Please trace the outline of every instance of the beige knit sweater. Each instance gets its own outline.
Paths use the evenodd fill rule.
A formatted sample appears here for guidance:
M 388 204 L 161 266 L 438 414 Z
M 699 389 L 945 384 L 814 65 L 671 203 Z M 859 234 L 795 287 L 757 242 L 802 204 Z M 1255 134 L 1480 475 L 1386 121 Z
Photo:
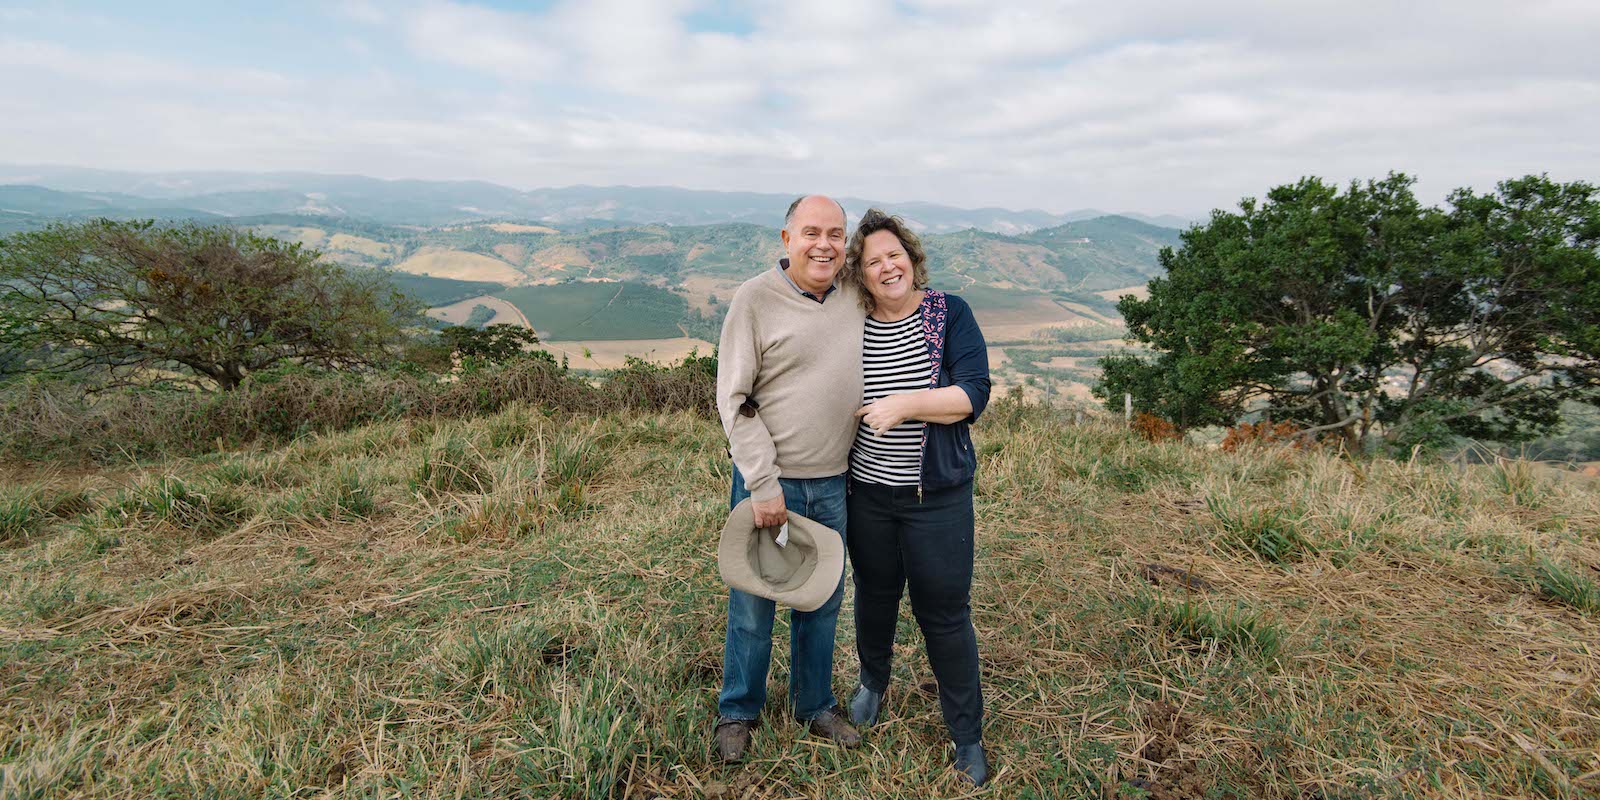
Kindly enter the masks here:
M 845 473 L 856 427 L 854 415 L 862 401 L 861 349 L 864 314 L 854 289 L 841 283 L 821 304 L 800 294 L 775 267 L 743 283 L 732 299 L 722 328 L 718 356 L 717 405 L 734 460 L 753 498 L 760 501 L 781 495 L 778 478 L 820 478 Z M 750 397 L 760 406 L 754 416 L 743 416 L 738 409 Z

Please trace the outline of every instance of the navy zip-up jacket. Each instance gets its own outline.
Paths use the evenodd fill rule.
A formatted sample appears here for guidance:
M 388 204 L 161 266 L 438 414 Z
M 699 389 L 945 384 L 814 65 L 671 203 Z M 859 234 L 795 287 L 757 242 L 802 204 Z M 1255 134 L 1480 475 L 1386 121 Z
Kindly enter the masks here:
M 976 468 L 976 456 L 969 427 L 985 409 L 990 393 L 990 381 L 985 340 L 968 304 L 958 296 L 928 289 L 921 310 L 924 336 L 929 352 L 930 362 L 936 366 L 930 378 L 930 389 L 957 385 L 968 395 L 973 412 L 966 418 L 953 424 L 926 423 L 922 447 L 919 491 L 949 488 L 973 480 Z

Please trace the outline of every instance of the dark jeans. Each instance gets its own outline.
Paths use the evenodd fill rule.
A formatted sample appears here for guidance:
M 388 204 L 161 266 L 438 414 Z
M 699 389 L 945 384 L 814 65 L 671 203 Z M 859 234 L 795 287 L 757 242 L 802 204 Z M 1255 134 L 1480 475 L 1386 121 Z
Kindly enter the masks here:
M 766 701 L 776 603 L 772 600 L 730 588 L 727 634 L 725 640 L 723 685 L 717 702 L 720 719 L 756 720 Z M 837 617 L 843 594 L 843 576 L 830 599 L 818 609 L 808 612 L 790 609 L 790 661 L 789 692 L 791 708 L 797 719 L 809 721 L 837 704 L 832 689 L 832 673 Z M 845 502 L 846 478 L 842 475 L 815 479 L 780 479 L 787 509 L 844 534 L 846 529 Z M 730 498 L 730 508 L 749 496 L 741 473 L 735 467 Z
M 952 740 L 959 746 L 981 741 L 982 711 L 979 659 L 969 603 L 974 561 L 974 521 L 972 483 L 925 493 L 919 502 L 916 487 L 893 487 L 852 480 L 848 502 L 850 533 L 847 542 L 855 588 L 855 615 L 862 684 L 872 691 L 884 693 L 889 685 L 892 653 L 902 591 L 909 587 L 912 612 L 924 636 L 929 662 L 938 682 L 941 709 Z

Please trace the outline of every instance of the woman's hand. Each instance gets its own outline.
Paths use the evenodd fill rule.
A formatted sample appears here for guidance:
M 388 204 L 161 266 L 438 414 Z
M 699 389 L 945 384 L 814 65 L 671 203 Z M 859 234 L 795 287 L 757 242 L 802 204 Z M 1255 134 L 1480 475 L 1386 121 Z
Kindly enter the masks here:
M 885 396 L 860 408 L 856 413 L 877 435 L 882 435 L 906 420 L 918 420 L 929 423 L 942 424 L 954 424 L 967 418 L 972 412 L 971 401 L 964 390 L 956 386 L 949 386 Z
M 913 418 L 920 392 L 889 395 L 861 407 L 855 414 L 877 435 L 882 435 L 908 419 Z

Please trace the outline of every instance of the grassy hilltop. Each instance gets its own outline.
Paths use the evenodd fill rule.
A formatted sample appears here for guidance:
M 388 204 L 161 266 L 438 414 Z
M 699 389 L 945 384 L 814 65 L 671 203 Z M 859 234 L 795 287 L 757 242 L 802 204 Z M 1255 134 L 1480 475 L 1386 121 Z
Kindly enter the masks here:
M 572 414 L 516 405 L 486 416 L 396 420 L 237 451 L 97 468 L 15 466 L 0 474 L 0 797 L 957 797 L 936 699 L 916 687 L 931 679 L 907 609 L 885 722 L 854 752 L 803 738 L 786 716 L 787 647 L 775 647 L 772 701 L 747 765 L 713 763 L 707 745 L 719 677 L 724 596 L 713 560 L 730 471 L 717 424 L 689 413 Z M 1600 792 L 1600 596 L 1600 494 L 1585 484 L 1551 482 L 1515 461 L 1475 471 L 1272 449 L 1227 453 L 1138 440 L 1116 426 L 1071 425 L 1039 408 L 998 400 L 980 425 L 979 546 L 974 605 L 987 690 L 987 740 L 998 775 L 983 797 L 1582 797 Z M 841 694 L 854 682 L 848 598 L 834 675 Z

